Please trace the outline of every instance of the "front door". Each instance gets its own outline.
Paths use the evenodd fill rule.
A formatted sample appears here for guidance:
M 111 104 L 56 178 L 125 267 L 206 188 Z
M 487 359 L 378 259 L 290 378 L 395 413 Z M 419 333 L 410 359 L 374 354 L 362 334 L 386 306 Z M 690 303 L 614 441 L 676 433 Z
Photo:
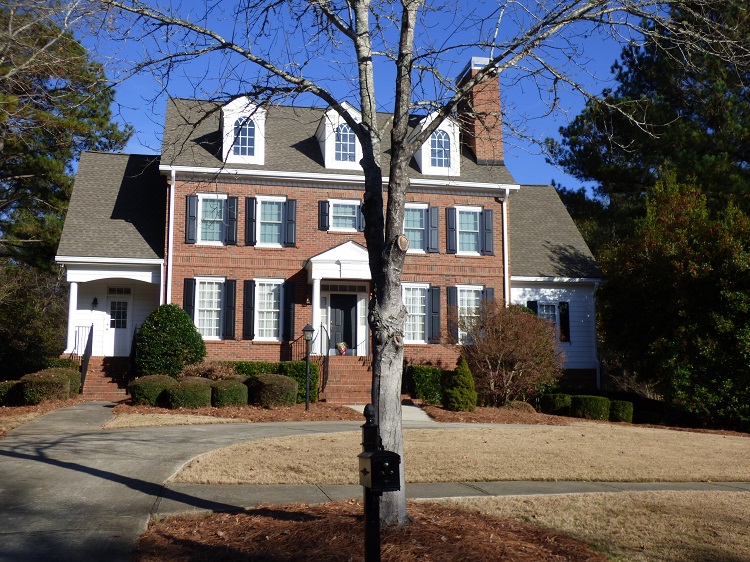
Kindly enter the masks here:
M 357 319 L 356 315 L 357 305 L 357 296 L 352 294 L 330 294 L 331 332 L 331 337 L 330 341 L 331 353 L 338 353 L 337 346 L 339 343 L 344 342 L 347 348 L 346 355 L 356 355 L 357 351 L 357 339 L 356 335 Z
M 131 325 L 131 298 L 127 295 L 124 294 L 120 295 L 109 295 L 107 305 L 107 316 L 105 319 L 105 326 L 104 349 L 105 356 L 129 356 L 131 349 L 132 328 Z

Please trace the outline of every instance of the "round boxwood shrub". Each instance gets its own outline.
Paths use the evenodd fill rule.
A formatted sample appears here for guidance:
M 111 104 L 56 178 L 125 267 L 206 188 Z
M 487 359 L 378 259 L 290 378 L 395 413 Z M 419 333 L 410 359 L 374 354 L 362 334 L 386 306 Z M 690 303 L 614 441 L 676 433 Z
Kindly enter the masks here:
M 133 405 L 148 405 L 155 406 L 166 401 L 166 390 L 176 385 L 177 381 L 173 378 L 167 375 L 147 375 L 133 380 L 128 386 L 128 390 L 131 397 L 131 401 Z
M 298 391 L 297 382 L 293 379 L 284 375 L 268 374 L 259 374 L 248 378 L 245 383 L 248 388 L 249 403 L 262 406 L 266 408 L 295 405 Z
M 179 306 L 172 304 L 167 304 L 159 307 L 148 316 L 138 331 L 136 338 L 136 352 L 135 363 L 137 371 L 142 374 L 165 374 L 176 377 L 181 373 L 186 365 L 198 363 L 203 360 L 206 354 L 205 343 L 189 315 Z
M 297 383 L 298 391 L 296 399 L 297 404 L 305 402 L 306 380 L 306 361 L 283 361 L 278 364 L 278 374 L 284 375 L 294 379 Z M 309 397 L 310 402 L 317 402 L 318 398 L 318 390 L 319 372 L 317 363 L 311 361 L 310 368 Z
M 212 383 L 211 405 L 215 407 L 236 406 L 243 406 L 248 404 L 248 387 L 241 381 L 234 379 L 223 379 Z
M 556 393 L 554 394 L 548 394 L 541 397 L 539 403 L 541 411 L 546 414 L 566 416 L 570 414 L 571 400 L 571 395 L 563 393 Z
M 8 406 L 19 405 L 21 402 L 21 389 L 22 387 L 20 381 L 0 381 L 0 406 Z
M 445 409 L 453 411 L 475 411 L 477 403 L 477 396 L 471 371 L 464 357 L 460 357 L 457 368 L 453 371 L 445 371 L 442 379 L 442 404 Z
M 70 380 L 66 375 L 59 372 L 48 372 L 46 373 L 38 372 L 28 374 L 21 377 L 21 402 L 25 405 L 34 405 L 39 404 L 47 400 L 65 400 L 69 398 L 70 392 Z
M 415 397 L 428 404 L 440 404 L 442 400 L 442 394 L 441 379 L 443 375 L 442 369 L 436 366 L 422 365 L 410 365 L 407 370 L 407 379 L 413 386 L 413 390 Z
M 571 397 L 570 415 L 574 417 L 596 420 L 609 420 L 610 400 L 605 397 L 597 396 L 581 395 Z
M 610 405 L 610 409 L 609 420 L 613 422 L 623 422 L 632 423 L 634 407 L 632 402 L 619 400 L 611 400 Z
M 167 406 L 171 409 L 185 408 L 192 409 L 211 406 L 212 384 L 208 379 L 197 377 L 186 377 L 178 380 L 176 385 L 170 387 L 166 390 Z
M 76 398 L 80 392 L 81 386 L 81 374 L 79 370 L 71 368 L 52 367 L 39 371 L 39 374 L 44 374 L 61 375 L 67 377 L 70 382 L 69 398 Z

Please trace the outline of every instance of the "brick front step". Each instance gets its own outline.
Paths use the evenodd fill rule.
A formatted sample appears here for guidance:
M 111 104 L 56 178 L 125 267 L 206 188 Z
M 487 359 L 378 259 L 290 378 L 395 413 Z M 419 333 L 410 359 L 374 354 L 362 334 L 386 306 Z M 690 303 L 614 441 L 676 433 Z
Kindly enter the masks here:
M 124 386 L 130 369 L 130 362 L 128 357 L 92 357 L 89 362 L 88 371 L 86 375 L 82 395 L 84 400 L 122 401 L 129 396 Z
M 329 357 L 329 371 L 328 382 L 324 392 L 320 394 L 321 400 L 335 404 L 368 404 L 371 400 L 371 386 L 372 382 L 371 359 L 367 357 L 347 356 L 333 356 Z

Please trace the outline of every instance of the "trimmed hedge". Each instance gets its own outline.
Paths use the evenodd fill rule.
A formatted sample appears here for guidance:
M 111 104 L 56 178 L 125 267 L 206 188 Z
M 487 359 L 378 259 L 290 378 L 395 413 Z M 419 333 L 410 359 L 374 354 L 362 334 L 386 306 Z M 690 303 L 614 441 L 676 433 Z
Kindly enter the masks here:
M 541 397 L 539 403 L 541 411 L 546 414 L 566 416 L 570 415 L 571 402 L 572 396 L 564 393 L 556 393 L 554 394 L 548 394 Z
M 70 382 L 69 398 L 73 398 L 77 397 L 81 389 L 81 375 L 80 370 L 62 367 L 51 367 L 38 372 L 44 375 L 51 374 L 55 376 L 60 375 L 66 376 Z
M 571 397 L 570 415 L 574 417 L 597 420 L 609 420 L 610 408 L 610 401 L 607 397 L 584 395 Z
M 150 313 L 137 332 L 135 345 L 136 351 L 135 363 L 138 374 L 164 374 L 176 377 L 181 373 L 185 366 L 201 362 L 206 355 L 206 349 L 204 341 L 187 312 L 175 304 L 165 304 Z
M 472 375 L 465 358 L 460 357 L 456 371 L 445 371 L 442 380 L 442 404 L 445 409 L 452 411 L 475 411 L 477 404 L 477 396 Z
M 508 402 L 505 406 L 505 408 L 522 412 L 527 413 L 536 413 L 536 409 L 532 405 L 527 402 L 519 400 L 513 400 Z
M 241 381 L 234 379 L 226 379 L 213 382 L 211 386 L 211 405 L 215 407 L 236 406 L 243 406 L 248 404 L 248 387 Z
M 243 379 L 245 378 L 237 373 L 232 362 L 205 361 L 200 363 L 186 366 L 181 373 L 181 377 L 202 377 L 214 381 L 229 379 Z
M 23 376 L 20 381 L 21 385 L 21 403 L 24 405 L 34 405 L 39 404 L 47 400 L 65 400 L 69 398 L 70 394 L 70 380 L 67 375 L 61 373 L 57 370 L 53 370 L 54 372 L 41 373 L 43 372 L 31 373 Z
M 609 420 L 613 422 L 623 422 L 632 423 L 633 419 L 634 406 L 632 402 L 620 400 L 611 400 L 610 405 L 610 409 Z
M 22 387 L 20 381 L 0 381 L 0 406 L 6 406 L 19 405 L 21 402 L 21 389 Z
M 440 404 L 442 401 L 442 388 L 441 381 L 443 377 L 443 370 L 437 366 L 419 365 L 410 365 L 407 369 L 407 379 L 413 382 L 414 396 L 428 404 Z
M 281 406 L 290 406 L 295 404 L 298 394 L 298 386 L 295 380 L 287 376 L 268 373 L 270 374 L 261 374 L 248 378 L 245 383 L 248 387 L 249 397 L 248 399 L 249 403 L 259 405 L 265 408 L 269 408 Z
M 186 377 L 178 380 L 176 385 L 167 388 L 166 393 L 167 406 L 171 409 L 177 409 L 181 408 L 194 409 L 210 406 L 212 394 L 212 383 L 207 379 L 199 377 Z
M 294 379 L 297 383 L 297 392 L 296 403 L 301 403 L 305 401 L 306 367 L 306 361 L 260 362 L 240 361 L 233 363 L 235 370 L 238 374 L 253 377 L 263 374 L 276 374 L 286 376 Z M 317 363 L 311 362 L 310 367 L 310 402 L 318 402 L 319 375 L 319 371 Z
M 128 386 L 128 391 L 131 397 L 131 401 L 133 405 L 148 405 L 155 406 L 166 401 L 166 389 L 176 386 L 177 382 L 174 378 L 167 375 L 147 375 L 133 380 Z
M 247 376 L 254 376 L 262 374 L 279 374 L 279 362 L 247 361 L 239 361 L 233 363 L 235 371 L 239 374 Z
M 77 359 L 61 357 L 54 357 L 52 358 L 47 358 L 45 362 L 46 366 L 45 368 L 62 368 L 76 370 L 80 371 L 80 363 Z

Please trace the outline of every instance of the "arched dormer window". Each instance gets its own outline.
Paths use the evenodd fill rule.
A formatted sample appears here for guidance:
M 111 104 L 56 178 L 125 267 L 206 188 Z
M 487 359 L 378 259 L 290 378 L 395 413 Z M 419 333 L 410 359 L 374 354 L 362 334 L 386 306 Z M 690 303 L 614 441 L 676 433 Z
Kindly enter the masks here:
M 238 156 L 255 156 L 255 124 L 253 120 L 247 117 L 239 117 L 234 124 L 234 140 L 232 148 L 232 154 Z
M 233 100 L 222 108 L 222 154 L 224 162 L 228 164 L 242 164 L 263 165 L 265 157 L 265 133 L 266 109 L 254 103 L 248 97 L 241 97 Z
M 431 162 L 432 167 L 439 168 L 449 168 L 451 163 L 451 147 L 450 138 L 447 132 L 439 129 L 433 133 L 430 138 Z
M 341 162 L 355 162 L 356 158 L 356 138 L 354 133 L 347 123 L 342 123 L 335 129 L 335 160 Z

